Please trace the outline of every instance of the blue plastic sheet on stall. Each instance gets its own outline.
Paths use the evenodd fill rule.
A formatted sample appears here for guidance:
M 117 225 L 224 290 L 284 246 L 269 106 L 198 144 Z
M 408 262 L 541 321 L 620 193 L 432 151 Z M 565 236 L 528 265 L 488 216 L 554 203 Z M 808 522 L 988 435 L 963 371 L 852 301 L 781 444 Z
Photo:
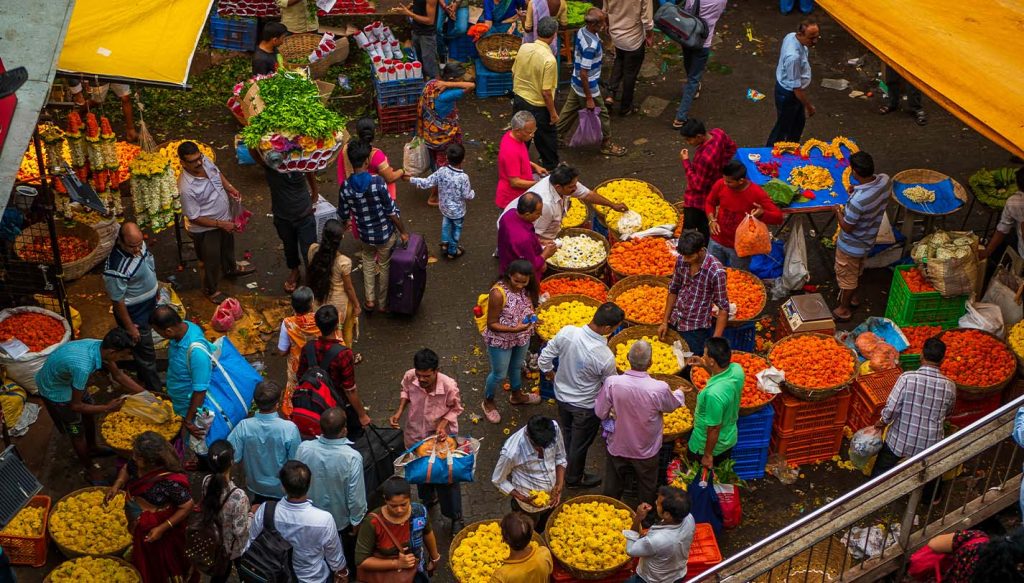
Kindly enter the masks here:
M 758 162 L 764 163 L 774 161 L 780 163 L 778 179 L 788 183 L 790 172 L 796 167 L 810 165 L 825 167 L 833 177 L 833 184 L 830 189 L 813 190 L 815 198 L 802 202 L 794 202 L 784 209 L 811 209 L 848 203 L 849 198 L 842 181 L 842 174 L 848 166 L 848 159 L 839 160 L 833 157 L 825 157 L 817 150 L 813 150 L 806 159 L 798 154 L 786 154 L 773 158 L 771 148 L 760 147 L 756 148 L 739 148 L 736 157 L 746 167 L 748 177 L 754 184 L 763 185 L 772 178 L 761 173 L 756 166 Z M 760 158 L 756 161 L 750 159 L 751 154 Z
M 944 215 L 961 207 L 964 203 L 955 196 L 951 179 L 947 178 L 939 182 L 931 183 L 913 183 L 893 182 L 893 191 L 897 199 L 903 206 L 912 211 L 924 214 Z M 905 194 L 905 190 L 919 186 L 935 191 L 935 201 L 923 203 L 910 200 Z

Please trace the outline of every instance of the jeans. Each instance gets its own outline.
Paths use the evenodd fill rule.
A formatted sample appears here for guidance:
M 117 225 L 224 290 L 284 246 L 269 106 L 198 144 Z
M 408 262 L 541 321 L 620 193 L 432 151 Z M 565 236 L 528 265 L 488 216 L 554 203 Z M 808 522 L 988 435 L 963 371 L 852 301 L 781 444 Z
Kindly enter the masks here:
M 570 132 L 577 124 L 579 117 L 579 111 L 586 107 L 586 98 L 577 94 L 574 90 L 570 89 L 565 102 L 559 114 L 559 121 L 557 125 L 558 136 L 562 140 L 568 142 Z M 600 92 L 596 92 L 592 94 L 599 112 L 599 117 L 601 125 L 602 136 L 605 141 L 610 137 L 610 119 L 607 106 L 601 102 Z
M 433 31 L 426 33 L 419 33 L 414 30 L 412 33 L 412 41 L 413 47 L 422 65 L 425 82 L 439 77 L 439 72 L 437 42 L 437 34 Z
M 780 0 L 780 11 L 784 14 L 789 14 L 794 8 L 797 0 Z M 811 13 L 813 9 L 813 0 L 799 0 L 800 11 L 805 14 Z
M 497 385 L 507 376 L 512 391 L 520 391 L 522 387 L 521 376 L 521 369 L 529 350 L 529 343 L 509 349 L 506 349 L 488 346 L 487 351 L 491 369 L 485 381 L 485 399 L 490 400 L 494 398 Z
M 222 275 L 235 270 L 234 247 L 234 234 L 226 232 L 221 229 L 215 229 L 198 233 L 189 232 L 189 236 L 193 241 L 196 254 L 202 265 L 201 274 L 201 284 L 204 295 L 211 295 L 217 291 Z
M 888 88 L 889 99 L 887 103 L 888 107 L 894 110 L 900 108 L 901 104 L 902 91 L 905 87 L 908 100 L 908 106 L 911 111 L 916 113 L 923 110 L 922 101 L 922 92 L 912 85 L 908 83 L 891 67 L 886 68 L 885 82 Z
M 142 385 L 149 390 L 161 390 L 163 385 L 156 368 L 156 356 L 151 329 L 149 323 L 149 319 L 156 306 L 156 295 L 152 299 L 127 307 L 128 312 L 131 319 L 138 329 L 140 336 L 139 341 L 133 345 L 132 350 L 135 370 Z
M 587 452 L 597 436 L 600 428 L 600 420 L 595 414 L 593 409 L 586 409 L 558 401 L 559 423 L 562 429 L 563 439 L 568 461 L 566 471 L 565 484 L 574 484 L 580 482 L 584 475 Z
M 710 55 L 710 48 L 702 48 L 698 49 L 684 49 L 683 53 L 685 70 L 687 71 L 687 80 L 683 90 L 682 97 L 676 115 L 676 120 L 683 121 L 688 118 L 688 113 L 698 89 Z
M 294 222 L 274 217 L 273 223 L 279 237 L 283 244 L 286 263 L 287 268 L 291 270 L 296 269 L 307 261 L 309 247 L 317 241 L 316 232 L 316 220 L 313 214 Z
M 449 257 L 455 257 L 457 253 L 464 221 L 464 218 L 454 219 L 442 217 L 441 242 L 447 246 Z
M 462 519 L 462 510 L 461 491 L 459 482 L 452 484 L 417 484 L 417 490 L 421 502 L 429 508 L 439 502 L 442 515 L 452 520 Z
M 550 172 L 558 165 L 559 159 L 557 147 L 558 134 L 556 125 L 552 124 L 550 114 L 546 106 L 535 106 L 515 94 L 513 100 L 513 114 L 523 110 L 528 111 L 535 117 L 537 129 L 533 141 L 541 160 L 541 165 Z M 531 143 L 527 141 L 527 149 Z
M 734 248 L 726 247 L 711 239 L 707 247 L 707 252 L 717 259 L 725 266 L 743 270 L 748 270 L 750 261 L 750 257 L 739 257 Z
M 689 351 L 693 352 L 695 356 L 703 356 L 705 343 L 711 337 L 712 333 L 711 327 L 693 330 L 683 331 L 678 331 L 689 348 Z
M 398 238 L 397 230 L 385 243 L 378 245 L 360 242 L 360 251 L 364 283 L 365 302 L 376 303 L 380 309 L 386 309 L 387 305 L 391 255 Z
M 613 68 L 608 87 L 612 96 L 617 98 L 619 102 L 619 113 L 622 114 L 630 111 L 633 106 L 634 94 L 638 75 L 645 56 L 645 45 L 641 44 L 639 48 L 629 51 L 616 48 Z
M 804 106 L 797 98 L 794 92 L 784 88 L 777 82 L 775 88 L 775 102 L 777 113 L 777 120 L 768 138 L 766 146 L 771 147 L 777 142 L 784 141 L 799 142 L 804 128 L 806 119 Z

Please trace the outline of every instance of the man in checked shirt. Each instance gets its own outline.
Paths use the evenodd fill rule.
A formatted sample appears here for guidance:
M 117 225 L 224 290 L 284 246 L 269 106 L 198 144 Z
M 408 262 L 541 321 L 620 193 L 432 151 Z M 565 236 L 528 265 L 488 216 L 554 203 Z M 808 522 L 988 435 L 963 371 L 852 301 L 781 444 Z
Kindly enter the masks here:
M 698 231 L 687 229 L 681 234 L 677 246 L 678 256 L 670 284 L 662 323 L 659 328 L 659 336 L 663 338 L 670 327 L 679 332 L 689 349 L 696 355 L 703 355 L 705 342 L 709 337 L 721 337 L 728 321 L 729 305 L 726 287 L 726 269 L 717 259 L 707 252 L 705 236 Z M 712 305 L 718 308 L 718 315 L 712 314 Z
M 682 124 L 680 132 L 686 144 L 694 149 L 692 157 L 685 146 L 679 153 L 686 179 L 686 186 L 683 197 L 684 224 L 689 228 L 697 229 L 707 240 L 710 235 L 708 218 L 705 211 L 706 199 L 716 181 L 723 177 L 723 167 L 736 155 L 737 145 L 724 131 L 718 128 L 712 128 L 709 132 L 703 122 L 692 117 Z
M 956 397 L 955 384 L 939 372 L 939 367 L 946 353 L 946 345 L 937 338 L 929 338 L 924 344 L 922 352 L 922 364 L 918 370 L 903 373 L 896 382 L 881 413 L 881 417 L 875 426 L 880 429 L 890 426 L 884 444 L 875 462 L 871 477 L 876 477 L 896 466 L 901 459 L 918 454 L 944 438 L 944 422 L 952 409 Z M 932 498 L 932 482 L 924 493 L 926 499 Z

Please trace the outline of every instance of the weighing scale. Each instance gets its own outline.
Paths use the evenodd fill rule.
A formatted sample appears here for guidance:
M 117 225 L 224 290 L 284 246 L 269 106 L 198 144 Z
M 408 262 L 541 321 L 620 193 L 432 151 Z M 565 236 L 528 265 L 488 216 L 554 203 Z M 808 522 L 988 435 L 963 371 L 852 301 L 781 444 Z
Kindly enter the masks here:
M 820 293 L 793 296 L 780 306 L 780 328 L 782 336 L 802 332 L 815 332 L 832 335 L 835 331 L 835 325 L 831 310 Z

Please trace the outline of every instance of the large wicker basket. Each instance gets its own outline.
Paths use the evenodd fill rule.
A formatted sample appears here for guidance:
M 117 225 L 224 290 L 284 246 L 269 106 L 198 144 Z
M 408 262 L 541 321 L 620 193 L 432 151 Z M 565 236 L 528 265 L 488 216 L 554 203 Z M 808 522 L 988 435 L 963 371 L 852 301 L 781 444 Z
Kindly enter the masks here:
M 616 302 L 620 295 L 635 288 L 645 286 L 668 289 L 669 285 L 669 281 L 668 277 L 645 275 L 636 275 L 627 277 L 616 282 L 610 289 L 608 293 L 608 301 L 612 302 Z M 658 321 L 654 322 L 647 322 L 630 319 L 627 314 L 626 322 L 632 325 L 656 325 L 661 323 L 661 314 L 659 313 Z
M 956 383 L 957 396 L 967 400 L 981 400 L 1001 391 L 1013 380 L 1016 375 L 1016 368 L 1005 379 L 993 384 L 986 386 L 976 386 Z M 982 330 L 970 329 L 973 331 L 979 332 L 990 337 L 998 342 L 1007 350 L 1016 357 L 1015 352 L 1007 346 L 1005 342 L 992 334 Z M 965 328 L 954 328 L 943 331 L 936 337 L 941 340 L 944 335 L 953 332 L 969 330 Z
M 290 66 L 296 66 L 290 61 L 302 61 L 310 70 L 311 77 L 315 79 L 325 76 L 331 65 L 344 62 L 348 57 L 350 46 L 347 37 L 342 37 L 338 39 L 336 50 L 314 64 L 308 64 L 308 57 L 319 45 L 322 36 L 314 33 L 302 33 L 287 36 L 278 49 L 286 64 Z
M 643 184 L 660 197 L 660 198 L 665 199 L 663 192 L 651 183 L 635 178 L 617 178 L 603 181 L 592 189 L 596 192 L 613 182 L 634 182 Z M 617 228 L 617 225 L 609 224 L 606 218 L 610 208 L 603 206 L 595 206 L 594 210 L 597 216 L 599 216 L 607 229 L 609 234 L 609 239 L 614 242 L 621 239 L 620 234 Z M 626 204 L 629 204 L 627 200 Z
M 584 273 L 596 277 L 600 279 L 604 274 L 607 263 L 607 257 L 610 250 L 610 246 L 608 240 L 603 236 L 589 229 L 575 228 L 564 229 L 559 232 L 559 237 L 566 237 L 583 235 L 591 238 L 599 242 L 603 245 L 605 252 L 605 258 L 597 264 L 583 268 L 562 267 L 552 264 L 550 259 L 547 260 L 547 268 L 546 273 L 550 274 L 571 272 L 572 273 Z
M 102 558 L 114 561 L 123 567 L 131 570 L 134 574 L 136 578 L 135 583 L 142 583 L 142 577 L 140 572 L 130 563 L 119 557 L 105 556 Z M 47 574 L 42 583 L 51 583 L 52 581 L 50 574 Z M 70 559 L 69 561 L 65 561 L 65 563 L 70 562 L 78 559 Z M 58 568 L 64 564 L 63 562 Z
M 608 286 L 606 283 L 595 277 L 583 273 L 567 272 L 562 273 L 557 273 L 544 278 L 541 282 L 542 287 L 545 282 L 556 280 L 582 281 L 584 280 L 602 286 L 607 294 Z M 605 298 L 592 298 L 603 303 L 606 299 L 607 295 Z
M 659 275 L 651 273 L 643 274 L 625 273 L 615 269 L 609 261 L 608 268 L 611 275 L 611 282 L 617 282 L 623 279 L 639 275 L 652 275 L 656 277 L 663 277 L 671 279 L 672 275 L 671 269 L 668 274 L 663 275 Z M 629 244 L 638 241 L 634 239 L 629 241 L 622 241 L 612 240 L 612 247 Z M 668 245 L 668 240 L 660 238 L 651 237 L 650 239 L 654 240 L 661 241 Z M 675 263 L 673 263 L 672 270 L 675 270 Z
M 594 212 L 593 207 L 580 199 L 570 198 L 566 202 L 566 212 L 572 206 L 579 205 L 583 205 L 586 210 L 585 218 L 577 224 L 565 224 L 563 219 L 562 228 L 590 228 Z
M 482 62 L 487 69 L 493 72 L 500 73 L 506 73 L 511 71 L 515 58 L 501 59 L 486 55 L 488 51 L 496 51 L 507 50 L 510 54 L 519 50 L 522 44 L 522 38 L 512 34 L 502 33 L 496 33 L 482 38 L 476 42 L 476 46 L 479 57 Z
M 688 381 L 677 375 L 656 374 L 652 374 L 651 377 L 667 383 L 672 391 L 679 389 L 684 391 L 685 405 L 689 410 L 692 415 L 695 411 L 696 407 L 697 391 L 693 385 Z M 692 425 L 690 430 L 670 434 L 664 433 L 662 439 L 663 443 L 667 443 L 688 435 L 692 430 Z
M 543 318 L 541 312 L 545 309 L 549 309 L 555 306 L 573 301 L 577 301 L 585 305 L 594 307 L 595 311 L 602 303 L 587 296 L 576 294 L 564 294 L 549 298 L 547 302 L 538 310 L 538 317 Z M 543 335 L 538 328 L 537 331 L 538 336 L 545 342 L 552 339 Z
M 793 384 L 788 379 L 782 383 L 782 389 L 791 395 L 798 399 L 811 402 L 823 401 L 837 394 L 851 383 L 855 377 L 856 367 L 851 365 L 851 369 L 843 382 L 827 387 L 817 388 L 805 387 Z M 775 343 L 768 355 L 769 366 L 777 366 L 773 361 L 772 357 L 778 347 L 797 338 L 813 334 L 826 338 L 832 338 L 826 335 L 809 332 L 803 332 L 790 335 Z M 838 342 L 835 342 L 837 347 L 849 353 L 852 362 L 856 364 L 856 356 L 850 348 Z
M 758 412 L 773 401 L 777 394 L 772 394 L 766 402 L 758 405 L 745 407 L 741 405 L 739 411 L 739 415 L 742 417 Z M 769 365 L 767 359 L 756 354 L 743 351 L 733 350 L 732 355 L 741 354 L 745 354 L 765 361 L 766 369 Z M 703 390 L 703 388 L 698 388 L 697 391 Z M 731 362 L 737 362 L 734 358 Z M 691 371 L 691 379 L 693 373 Z
M 767 291 L 762 280 L 752 273 L 748 271 L 734 268 L 727 268 L 727 278 L 729 271 L 741 271 L 750 276 L 759 288 L 761 292 L 761 303 L 759 308 L 755 314 L 749 318 L 739 319 L 730 318 L 727 323 L 727 326 L 734 327 L 738 327 L 758 319 L 764 310 L 767 303 Z
M 892 199 L 902 206 L 902 202 L 895 196 L 895 191 L 892 187 L 897 183 L 917 183 L 926 184 L 937 183 L 949 178 L 952 184 L 954 196 L 964 204 L 968 203 L 968 197 L 967 192 L 963 185 L 951 177 L 943 173 L 927 169 L 908 169 L 896 173 L 892 178 L 890 185 Z M 960 207 L 943 213 L 927 213 L 931 216 L 944 216 L 958 211 Z
M 606 496 L 596 495 L 582 495 L 563 502 L 554 509 L 548 519 L 545 539 L 550 550 L 550 538 L 551 529 L 564 506 L 575 504 L 580 504 L 592 502 L 599 502 L 608 504 L 618 509 L 628 510 L 631 517 L 635 516 L 635 511 L 623 502 Z M 574 577 L 578 579 L 589 580 L 603 579 L 623 568 L 631 559 L 627 558 L 627 560 L 613 567 L 598 571 L 589 571 L 577 568 L 569 564 L 551 548 L 551 553 L 560 564 Z
M 83 556 L 105 556 L 122 555 L 127 548 L 132 544 L 129 536 L 129 542 L 121 548 L 112 550 L 106 553 L 93 553 L 89 554 L 67 548 L 58 541 L 52 528 L 50 530 L 50 537 L 63 555 L 71 559 Z M 53 507 L 51 511 L 50 518 L 51 522 L 54 515 L 58 513 L 61 505 L 64 501 L 81 494 L 89 492 L 98 491 L 105 493 L 109 488 L 98 486 L 93 486 L 79 489 L 71 492 L 62 497 Z
M 613 353 L 617 353 L 618 347 L 634 340 L 639 340 L 645 336 L 654 337 L 658 337 L 658 326 L 648 325 L 639 325 L 626 328 L 613 336 L 609 341 L 609 346 Z M 663 342 L 672 346 L 676 341 L 680 342 L 683 352 L 689 351 L 689 347 L 679 334 L 673 330 L 669 329 Z M 684 368 L 680 366 L 671 374 L 676 374 Z
M 65 236 L 75 236 L 86 241 L 91 249 L 87 255 L 75 261 L 62 261 L 63 278 L 66 283 L 80 278 L 101 262 L 105 260 L 114 244 L 117 231 L 115 221 L 109 220 L 98 223 L 94 226 L 78 223 L 71 225 L 58 223 L 56 227 L 58 237 Z M 33 238 L 39 234 L 37 230 L 30 229 L 22 232 L 15 240 L 15 252 L 23 261 L 36 262 L 21 257 L 23 249 L 32 243 Z M 46 260 L 38 263 L 49 265 L 54 264 L 51 254 Z
M 500 523 L 499 520 L 492 519 L 472 523 L 466 526 L 455 535 L 449 547 L 448 559 L 449 567 L 456 582 L 459 583 L 465 583 L 457 574 L 452 562 L 455 552 L 466 538 L 482 526 L 493 523 Z M 532 534 L 532 540 L 540 547 L 546 546 L 546 542 L 540 534 L 535 531 Z

